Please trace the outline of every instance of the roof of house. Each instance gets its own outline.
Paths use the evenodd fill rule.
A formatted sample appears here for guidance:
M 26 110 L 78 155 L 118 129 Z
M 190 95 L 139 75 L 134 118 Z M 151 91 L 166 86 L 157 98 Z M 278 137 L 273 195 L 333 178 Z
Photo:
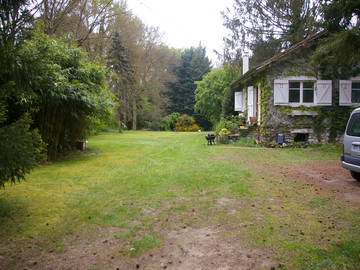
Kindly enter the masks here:
M 307 47 L 313 43 L 313 41 L 314 41 L 323 36 L 326 32 L 325 30 L 322 31 L 308 37 L 288 48 L 259 64 L 254 67 L 244 74 L 238 79 L 234 82 L 233 81 L 232 86 L 237 85 L 256 73 L 263 70 L 272 64 L 283 58 L 288 55 L 302 48 Z

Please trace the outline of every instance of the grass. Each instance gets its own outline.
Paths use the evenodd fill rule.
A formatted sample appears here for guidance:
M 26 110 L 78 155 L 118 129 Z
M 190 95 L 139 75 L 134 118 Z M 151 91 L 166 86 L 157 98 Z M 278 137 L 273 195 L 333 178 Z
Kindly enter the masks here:
M 164 236 L 162 232 L 176 229 L 182 226 L 209 226 L 226 222 L 234 229 L 226 233 L 228 238 L 241 237 L 246 245 L 275 249 L 276 259 L 282 262 L 284 269 L 360 269 L 360 222 L 358 209 L 327 194 L 317 195 L 313 188 L 281 174 L 255 167 L 250 164 L 261 164 L 268 166 L 300 166 L 310 161 L 336 161 L 339 157 L 339 149 L 329 147 L 312 149 L 282 149 L 242 148 L 231 145 L 207 147 L 202 134 L 194 133 L 148 132 L 126 132 L 125 134 L 107 133 L 90 138 L 89 148 L 86 152 L 52 164 L 43 165 L 32 172 L 27 181 L 16 185 L 8 185 L 0 194 L 0 254 L 7 254 L 6 269 L 19 269 L 19 260 L 27 251 L 21 248 L 15 252 L 8 249 L 11 244 L 21 247 L 31 239 L 37 250 L 50 249 L 62 252 L 66 249 L 66 238 L 89 228 L 119 227 L 124 232 L 117 235 L 122 242 L 128 256 L 137 256 L 146 250 L 161 246 Z M 222 198 L 229 198 L 242 204 L 241 211 L 230 204 L 219 206 L 216 202 Z M 228 214 L 229 209 L 236 209 L 236 214 Z M 252 224 L 243 228 L 242 223 Z

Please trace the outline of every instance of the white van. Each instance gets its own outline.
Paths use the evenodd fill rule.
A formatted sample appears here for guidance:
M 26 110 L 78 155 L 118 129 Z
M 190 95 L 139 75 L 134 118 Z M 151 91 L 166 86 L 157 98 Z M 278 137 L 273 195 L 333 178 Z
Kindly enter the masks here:
M 346 130 L 345 131 L 343 143 L 344 149 L 343 155 L 341 157 L 342 166 L 346 169 L 350 170 L 352 177 L 358 181 L 360 181 L 360 108 L 357 108 L 352 112 L 347 124 Z

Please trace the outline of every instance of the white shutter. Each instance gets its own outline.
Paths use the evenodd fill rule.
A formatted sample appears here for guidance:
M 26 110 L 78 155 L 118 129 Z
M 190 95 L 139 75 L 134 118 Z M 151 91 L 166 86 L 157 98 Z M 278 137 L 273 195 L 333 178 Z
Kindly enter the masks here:
M 255 115 L 255 101 L 254 88 L 255 87 L 252 86 L 248 87 L 248 103 L 247 105 L 248 117 L 254 117 Z
M 285 105 L 289 103 L 289 81 L 287 80 L 275 80 L 274 83 L 274 105 Z
M 315 99 L 315 103 L 318 105 L 332 105 L 332 81 L 330 80 L 317 80 L 316 82 Z
M 352 86 L 352 82 L 349 80 L 340 80 L 339 87 L 339 105 L 344 106 L 350 106 L 352 105 L 351 96 Z
M 243 111 L 243 93 L 242 91 L 240 92 L 235 92 L 234 95 L 234 110 L 237 111 Z

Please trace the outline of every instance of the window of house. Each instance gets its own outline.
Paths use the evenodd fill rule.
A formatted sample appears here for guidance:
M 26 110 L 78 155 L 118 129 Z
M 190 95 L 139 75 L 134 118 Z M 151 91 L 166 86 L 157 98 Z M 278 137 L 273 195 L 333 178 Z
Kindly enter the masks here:
M 314 101 L 314 82 L 289 82 L 289 102 L 292 103 L 313 103 Z M 359 97 L 360 99 L 360 94 Z
M 294 138 L 294 142 L 307 142 L 308 140 L 309 134 L 307 133 L 299 133 L 295 134 Z
M 351 99 L 352 103 L 360 103 L 360 82 L 353 81 L 352 84 Z

